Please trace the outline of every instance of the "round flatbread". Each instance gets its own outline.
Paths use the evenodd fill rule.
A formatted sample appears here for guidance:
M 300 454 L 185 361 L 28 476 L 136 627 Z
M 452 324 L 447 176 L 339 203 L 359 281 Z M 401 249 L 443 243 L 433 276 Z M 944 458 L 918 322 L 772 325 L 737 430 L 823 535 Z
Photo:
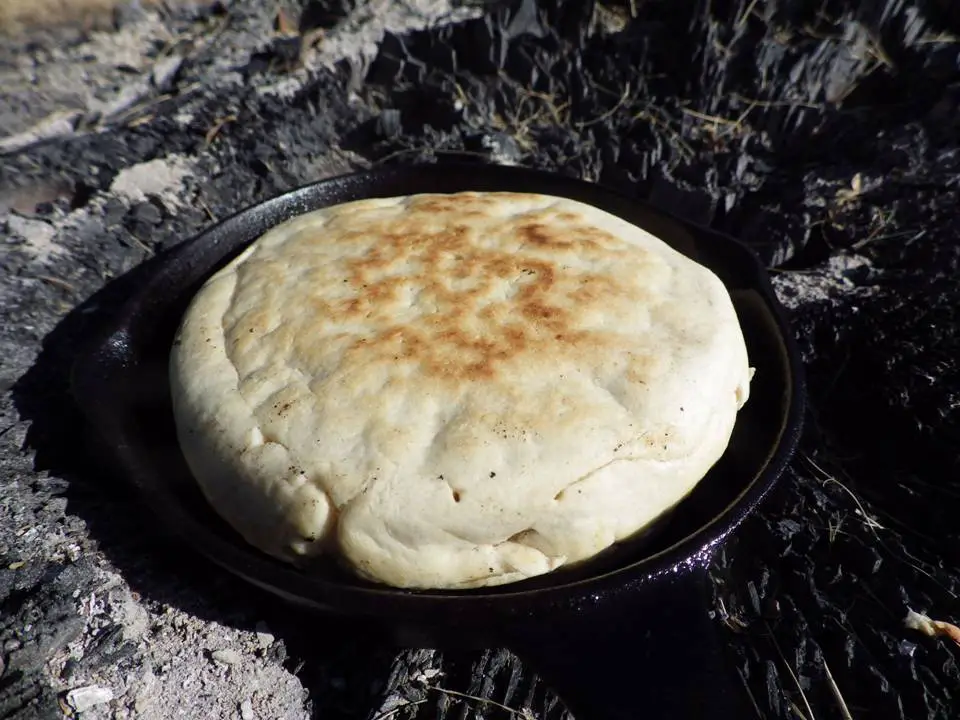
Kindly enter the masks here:
M 551 196 L 518 193 L 459 193 L 363 200 L 304 214 L 273 228 L 207 282 L 193 299 L 175 340 L 170 365 L 173 405 L 182 452 L 209 502 L 250 544 L 292 563 L 330 553 L 363 578 L 403 588 L 469 588 L 522 580 L 589 557 L 638 532 L 682 500 L 723 454 L 751 378 L 745 342 L 729 295 L 718 277 L 647 232 L 593 206 Z

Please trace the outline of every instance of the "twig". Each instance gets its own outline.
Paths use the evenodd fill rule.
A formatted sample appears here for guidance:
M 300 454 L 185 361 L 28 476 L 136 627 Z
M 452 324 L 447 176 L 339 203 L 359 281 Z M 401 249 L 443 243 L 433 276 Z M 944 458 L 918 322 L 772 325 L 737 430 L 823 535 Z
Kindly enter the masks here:
M 217 218 L 215 214 L 211 210 L 205 202 L 202 197 L 198 197 L 198 202 L 204 210 L 212 222 L 217 222 Z
M 155 115 L 151 114 L 147 114 L 134 119 L 127 124 L 127 128 L 135 128 L 141 125 L 147 124 L 155 118 Z
M 204 148 L 209 147 L 217 136 L 222 128 L 228 123 L 237 121 L 237 116 L 233 114 L 217 119 L 212 127 L 207 132 L 204 137 Z

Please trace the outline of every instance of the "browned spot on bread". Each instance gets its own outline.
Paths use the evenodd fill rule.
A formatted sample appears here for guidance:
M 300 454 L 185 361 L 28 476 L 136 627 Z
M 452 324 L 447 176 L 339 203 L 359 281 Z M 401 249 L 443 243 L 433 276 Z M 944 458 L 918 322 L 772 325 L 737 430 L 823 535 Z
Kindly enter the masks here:
M 625 272 L 606 273 L 592 260 L 609 256 L 610 247 L 623 252 L 625 266 L 640 267 L 657 259 L 571 212 L 553 213 L 541 206 L 533 211 L 502 215 L 502 200 L 521 196 L 493 193 L 485 195 L 461 194 L 412 198 L 405 207 L 356 209 L 333 216 L 320 228 L 298 232 L 285 246 L 286 264 L 252 255 L 238 271 L 238 283 L 256 280 L 265 303 L 270 305 L 275 286 L 295 282 L 303 299 L 299 312 L 276 307 L 266 315 L 287 317 L 284 328 L 297 358 L 319 358 L 326 350 L 312 339 L 321 329 L 328 344 L 334 336 L 340 347 L 339 367 L 384 363 L 416 365 L 421 376 L 438 380 L 477 381 L 494 377 L 504 367 L 531 359 L 571 357 L 582 351 L 597 352 L 615 339 L 596 323 L 613 305 L 642 302 L 644 293 Z M 251 352 L 260 335 L 246 332 L 230 352 Z M 251 329 L 264 322 L 252 315 L 245 320 Z
M 575 243 L 571 237 L 562 235 L 562 229 L 549 227 L 540 223 L 530 223 L 519 227 L 519 233 L 524 241 L 535 247 L 546 249 L 563 250 L 569 250 Z

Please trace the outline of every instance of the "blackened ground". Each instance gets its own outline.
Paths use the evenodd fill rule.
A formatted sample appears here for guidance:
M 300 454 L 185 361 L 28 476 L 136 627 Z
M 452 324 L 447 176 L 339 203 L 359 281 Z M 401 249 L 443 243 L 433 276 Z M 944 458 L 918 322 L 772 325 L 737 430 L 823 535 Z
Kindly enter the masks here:
M 262 92 L 263 85 L 293 77 L 305 35 L 262 38 L 234 66 L 217 62 L 237 49 L 214 43 L 185 62 L 164 99 L 105 128 L 33 145 L 1 158 L 0 188 L 15 195 L 47 188 L 23 213 L 44 222 L 90 214 L 67 234 L 70 252 L 47 273 L 62 284 L 32 283 L 3 303 L 3 320 L 24 349 L 44 339 L 41 357 L 13 388 L 18 414 L 32 422 L 26 444 L 37 452 L 32 506 L 16 509 L 20 522 L 89 538 L 82 553 L 99 548 L 144 597 L 181 608 L 196 618 L 247 629 L 264 618 L 281 641 L 271 651 L 308 687 L 317 717 L 358 717 L 387 695 L 418 703 L 396 717 L 506 717 L 494 704 L 468 703 L 427 688 L 431 670 L 442 669 L 444 687 L 557 718 L 556 700 L 518 660 L 500 650 L 433 657 L 411 652 L 399 665 L 373 633 L 308 621 L 189 557 L 159 558 L 165 546 L 143 529 L 150 518 L 84 458 L 77 414 L 67 399 L 65 370 L 92 314 L 106 311 L 124 291 L 116 282 L 56 324 L 53 320 L 150 255 L 243 206 L 320 176 L 373 163 L 460 160 L 525 164 L 606 183 L 750 241 L 772 267 L 808 362 L 812 405 L 802 451 L 779 487 L 714 564 L 715 619 L 729 641 L 761 718 L 857 718 L 956 718 L 959 648 L 903 629 L 907 607 L 955 621 L 960 579 L 960 360 L 960 148 L 960 15 L 946 0 L 718 2 L 517 0 L 485 3 L 482 18 L 386 37 L 370 67 L 352 61 L 309 73 L 290 95 Z M 73 596 L 89 593 L 93 572 L 81 562 L 33 565 L 25 543 L 0 548 L 0 639 L 4 644 L 0 674 L 0 712 L 47 718 L 57 711 L 57 696 L 42 679 L 41 665 L 78 633 Z M 133 201 L 110 190 L 124 170 L 171 155 L 189 159 L 191 175 L 175 199 L 159 193 Z M 284 3 L 304 28 L 333 27 L 363 3 Z M 238 3 L 189 23 L 228 24 L 241 33 L 264 23 L 255 3 Z M 83 663 L 136 664 L 136 646 L 105 632 Z M 31 259 L 17 250 L 0 259 L 7 278 L 33 274 Z M 233 72 L 244 81 L 219 85 L 213 75 Z

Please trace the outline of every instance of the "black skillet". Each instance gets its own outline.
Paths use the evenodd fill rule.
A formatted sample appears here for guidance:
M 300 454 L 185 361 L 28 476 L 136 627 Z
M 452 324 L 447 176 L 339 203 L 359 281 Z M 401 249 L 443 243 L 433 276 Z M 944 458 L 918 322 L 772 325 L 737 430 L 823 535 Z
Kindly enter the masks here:
M 796 445 L 801 426 L 804 389 L 801 364 L 788 327 L 760 262 L 752 252 L 733 240 L 666 215 L 642 203 L 596 185 L 525 169 L 471 165 L 386 168 L 330 179 L 297 189 L 241 212 L 152 260 L 137 288 L 79 355 L 73 374 L 74 395 L 116 467 L 132 483 L 162 527 L 226 569 L 290 601 L 328 613 L 369 619 L 389 627 L 401 643 L 418 646 L 510 646 L 557 690 L 579 720 L 738 718 L 753 715 L 709 614 L 706 567 L 724 539 L 750 513 L 780 475 Z M 579 567 L 493 590 L 410 592 L 365 584 L 330 566 L 307 576 L 250 548 L 211 511 L 198 492 L 179 451 L 174 432 L 165 368 L 173 334 L 189 299 L 203 281 L 267 229 L 292 216 L 334 204 L 364 198 L 466 190 L 539 192 L 587 202 L 643 227 L 716 272 L 732 293 L 756 372 L 748 404 L 741 410 L 728 451 L 695 490 L 655 529 Z

